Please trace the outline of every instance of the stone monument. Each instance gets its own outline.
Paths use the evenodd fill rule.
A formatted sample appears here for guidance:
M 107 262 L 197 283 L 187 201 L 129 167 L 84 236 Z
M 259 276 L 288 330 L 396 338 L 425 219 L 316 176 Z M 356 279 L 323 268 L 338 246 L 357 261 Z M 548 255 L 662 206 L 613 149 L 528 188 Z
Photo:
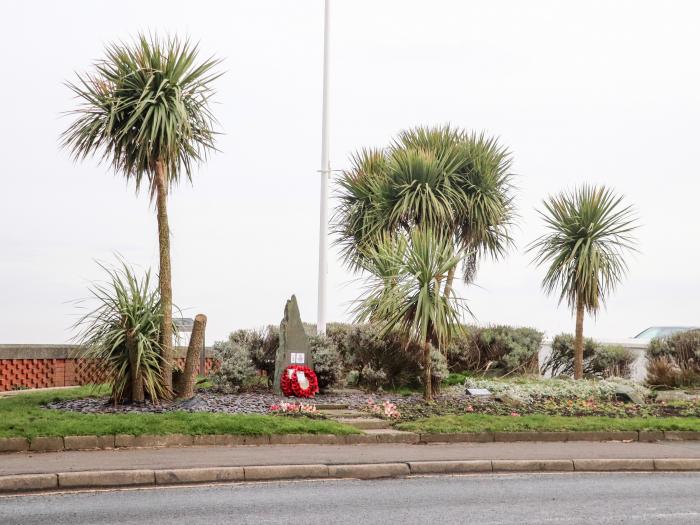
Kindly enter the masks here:
M 284 317 L 280 324 L 279 339 L 279 345 L 276 356 L 273 387 L 276 394 L 282 395 L 280 380 L 282 372 L 290 365 L 294 364 L 306 366 L 313 369 L 313 364 L 308 339 L 302 323 L 296 298 L 293 294 L 291 299 L 286 302 L 284 313 Z

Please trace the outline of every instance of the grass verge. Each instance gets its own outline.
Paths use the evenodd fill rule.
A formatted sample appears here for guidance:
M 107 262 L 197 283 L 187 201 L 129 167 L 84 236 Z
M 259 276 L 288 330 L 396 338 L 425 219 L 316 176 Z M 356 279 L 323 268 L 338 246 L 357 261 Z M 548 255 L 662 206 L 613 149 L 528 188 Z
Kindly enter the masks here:
M 289 417 L 269 415 L 173 412 L 159 414 L 86 414 L 42 408 L 42 404 L 56 400 L 85 397 L 96 393 L 94 389 L 87 387 L 80 387 L 69 391 L 21 394 L 0 399 L 0 437 L 22 437 L 31 438 L 39 436 L 94 435 L 125 434 L 138 435 L 188 434 L 192 435 L 215 434 L 256 435 L 289 434 L 328 434 L 343 435 L 360 433 L 355 428 L 332 421 L 302 417 Z
M 541 415 L 511 416 L 498 416 L 478 414 L 468 414 L 457 416 L 437 416 L 404 423 L 399 423 L 394 426 L 400 430 L 422 433 L 455 433 L 497 431 L 621 431 L 656 430 L 700 431 L 700 418 L 671 417 L 666 418 L 652 417 L 638 417 L 618 418 L 595 416 L 574 417 Z

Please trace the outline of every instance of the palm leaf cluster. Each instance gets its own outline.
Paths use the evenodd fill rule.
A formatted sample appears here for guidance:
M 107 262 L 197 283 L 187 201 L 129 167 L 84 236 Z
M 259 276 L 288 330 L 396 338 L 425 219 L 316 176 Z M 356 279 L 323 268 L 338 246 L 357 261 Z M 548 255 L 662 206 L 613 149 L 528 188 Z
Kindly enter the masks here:
M 631 233 L 637 228 L 636 215 L 632 206 L 624 205 L 622 196 L 616 195 L 610 188 L 584 185 L 574 190 L 553 195 L 544 201 L 544 211 L 539 212 L 548 231 L 532 243 L 527 250 L 537 252 L 534 261 L 537 265 L 547 265 L 547 270 L 542 282 L 546 294 L 559 293 L 559 302 L 565 302 L 574 311 L 579 303 L 590 313 L 596 313 L 605 299 L 623 279 L 627 270 L 627 264 L 624 258 L 624 251 L 634 249 L 635 241 Z
M 132 399 L 133 385 L 136 380 L 148 398 L 155 402 L 169 396 L 169 390 L 164 384 L 161 372 L 162 364 L 160 333 L 163 314 L 158 289 L 151 286 L 150 270 L 141 279 L 137 278 L 133 269 L 122 262 L 120 267 L 115 269 L 100 265 L 108 274 L 108 282 L 91 286 L 92 299 L 98 305 L 80 318 L 75 327 L 80 331 L 76 341 L 84 348 L 82 357 L 88 362 L 95 363 L 106 375 L 115 404 Z
M 445 274 L 459 261 L 449 240 L 434 233 L 431 229 L 415 229 L 406 237 L 383 236 L 380 242 L 375 244 L 364 260 L 369 277 L 365 294 L 354 310 L 359 322 L 376 322 L 384 325 L 384 333 L 395 329 L 420 345 L 433 336 L 439 346 L 445 344 L 461 325 L 461 315 L 467 307 L 452 294 L 444 294 Z
M 94 72 L 79 76 L 77 82 L 68 84 L 81 103 L 72 113 L 76 118 L 62 136 L 62 145 L 70 149 L 76 161 L 100 151 L 103 160 L 110 162 L 115 170 L 134 180 L 138 191 L 145 175 L 152 193 L 154 189 L 153 180 L 157 162 L 163 162 L 170 186 L 176 184 L 183 173 L 190 180 L 193 162 L 205 160 L 208 151 L 214 149 L 215 119 L 210 109 L 210 99 L 213 94 L 211 84 L 220 74 L 213 70 L 220 61 L 212 59 L 198 62 L 198 46 L 174 37 L 165 39 L 140 35 L 133 45 L 117 43 L 107 46 L 105 58 L 96 63 Z
M 463 268 L 467 280 L 472 275 L 478 256 L 485 253 L 499 258 L 512 242 L 508 230 L 514 218 L 510 153 L 495 139 L 443 125 L 443 127 L 420 127 L 402 132 L 387 148 L 361 150 L 353 156 L 351 168 L 344 172 L 339 182 L 339 204 L 334 218 L 335 232 L 345 260 L 353 270 L 362 269 L 364 255 L 386 235 L 404 234 L 417 227 L 427 227 L 437 234 L 451 239 L 456 251 L 466 263 Z

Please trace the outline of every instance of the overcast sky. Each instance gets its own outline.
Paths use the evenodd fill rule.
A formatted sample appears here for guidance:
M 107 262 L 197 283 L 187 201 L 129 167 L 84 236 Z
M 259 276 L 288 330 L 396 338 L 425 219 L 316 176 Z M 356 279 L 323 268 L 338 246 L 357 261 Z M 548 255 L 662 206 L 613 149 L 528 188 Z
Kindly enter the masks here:
M 77 309 L 70 301 L 86 297 L 88 284 L 102 275 L 94 260 L 112 262 L 117 251 L 136 266 L 158 268 L 156 216 L 147 198 L 96 160 L 74 164 L 58 146 L 58 136 L 70 121 L 60 114 L 76 105 L 64 83 L 102 56 L 104 43 L 129 38 L 140 31 L 169 32 L 199 40 L 204 53 L 223 58 L 226 75 L 217 82 L 216 114 L 221 123 L 220 152 L 196 171 L 193 185 L 183 184 L 170 197 L 174 300 L 189 316 L 202 311 L 209 316 L 208 340 L 220 339 L 233 329 L 280 322 L 285 299 L 296 293 L 304 320 L 316 321 L 323 22 L 323 0 L 175 1 L 4 1 L 0 12 L 0 47 L 3 51 L 0 130 L 0 343 L 61 343 L 70 339 Z M 586 334 L 599 337 L 628 337 L 654 324 L 700 325 L 700 178 L 698 171 L 700 104 L 700 9 L 694 1 L 482 1 L 332 0 L 331 159 L 333 170 L 347 168 L 349 155 L 359 147 L 384 145 L 403 128 L 446 123 L 495 135 L 513 151 L 521 219 L 515 234 L 517 246 L 503 262 L 484 262 L 475 286 L 460 289 L 481 324 L 500 323 L 535 326 L 551 334 L 574 330 L 570 311 L 539 291 L 542 271 L 531 266 L 523 247 L 543 231 L 535 210 L 546 195 L 584 182 L 610 184 L 637 206 L 643 227 L 639 231 L 640 253 L 630 259 L 630 275 L 595 321 L 587 319 Z M 329 266 L 329 319 L 344 320 L 360 286 L 332 251 Z

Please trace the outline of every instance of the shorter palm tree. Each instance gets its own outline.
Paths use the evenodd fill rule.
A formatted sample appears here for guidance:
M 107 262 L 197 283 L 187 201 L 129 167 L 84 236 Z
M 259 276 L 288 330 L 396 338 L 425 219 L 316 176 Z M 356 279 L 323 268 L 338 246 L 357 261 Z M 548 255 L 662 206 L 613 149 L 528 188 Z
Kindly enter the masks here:
M 432 397 L 431 364 L 431 342 L 436 342 L 439 348 L 444 348 L 451 338 L 461 327 L 462 311 L 467 310 L 463 303 L 454 296 L 453 292 L 445 290 L 447 273 L 461 260 L 455 252 L 450 237 L 437 234 L 432 230 L 419 228 L 404 236 L 384 235 L 363 253 L 363 269 L 370 274 L 367 290 L 355 310 L 357 322 L 375 322 L 381 324 L 383 334 L 396 330 L 409 341 L 417 342 L 423 348 L 424 396 L 428 402 Z
M 91 286 L 92 299 L 96 301 L 97 306 L 79 319 L 75 326 L 79 331 L 76 341 L 84 348 L 82 358 L 95 365 L 110 385 L 112 400 L 116 404 L 126 401 L 141 403 L 148 397 L 153 402 L 169 397 L 170 391 L 163 374 L 164 364 L 162 353 L 161 325 L 164 313 L 161 307 L 160 295 L 157 288 L 152 287 L 150 270 L 139 280 L 132 268 L 122 261 L 120 267 L 115 269 L 100 265 L 108 274 L 108 282 Z
M 538 266 L 547 265 L 547 271 L 541 285 L 547 294 L 559 293 L 559 303 L 566 301 L 576 316 L 574 363 L 574 377 L 579 380 L 583 375 L 583 325 L 585 312 L 595 315 L 608 296 L 622 280 L 628 270 L 624 255 L 626 251 L 635 249 L 636 242 L 632 232 L 638 227 L 635 213 L 631 205 L 623 205 L 623 197 L 615 194 L 610 188 L 584 185 L 570 192 L 562 192 L 544 200 L 544 211 L 539 211 L 548 231 L 529 245 L 528 250 L 536 252 L 533 262 Z

